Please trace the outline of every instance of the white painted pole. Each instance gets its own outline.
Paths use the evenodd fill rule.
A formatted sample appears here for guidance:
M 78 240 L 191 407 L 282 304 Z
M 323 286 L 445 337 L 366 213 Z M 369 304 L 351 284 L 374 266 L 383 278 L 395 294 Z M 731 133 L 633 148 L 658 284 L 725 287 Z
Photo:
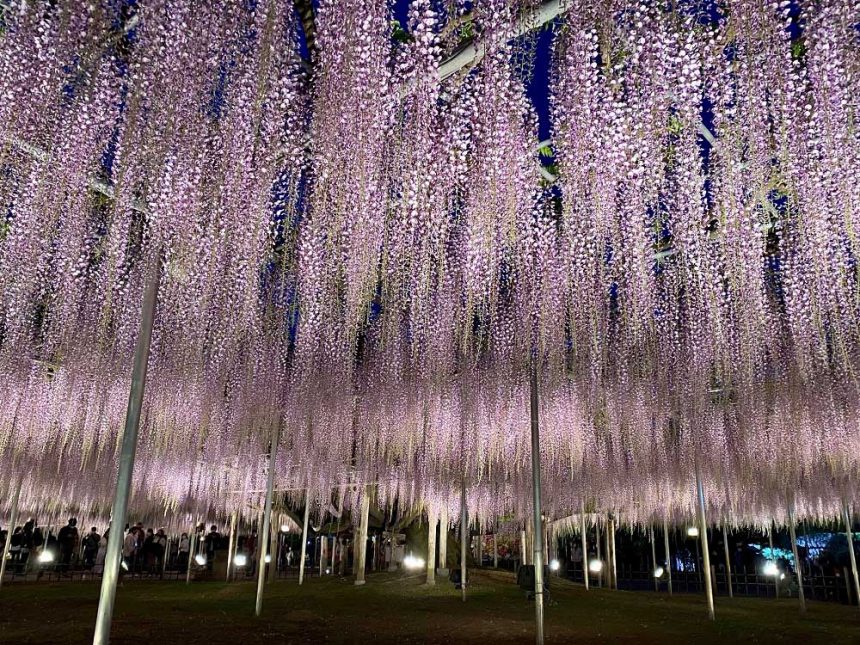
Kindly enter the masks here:
M 724 552 L 725 556 L 726 578 L 727 588 L 729 597 L 733 598 L 733 589 L 731 571 L 730 553 L 726 523 L 724 519 L 722 527 L 723 531 Z
M 775 524 L 771 523 L 768 536 L 769 538 L 770 558 L 773 563 L 776 564 L 776 560 L 774 552 L 773 541 L 773 533 L 774 525 Z M 777 599 L 780 597 L 779 580 L 779 575 L 774 576 L 775 592 L 775 596 Z
M 153 269 L 144 294 L 141 315 L 141 323 L 135 351 L 131 385 L 121 445 L 117 478 L 111 516 L 112 523 L 115 528 L 109 535 L 104 565 L 93 641 L 94 645 L 108 645 L 120 565 L 124 527 L 126 522 L 134 465 L 139 425 L 143 400 L 160 277 L 160 261 Z
M 536 645 L 544 645 L 544 617 L 543 594 L 544 590 L 543 569 L 544 560 L 543 553 L 543 530 L 541 502 L 541 465 L 539 427 L 539 397 L 536 359 L 532 357 L 530 368 L 530 400 L 531 434 L 531 450 L 533 489 L 534 542 L 535 616 L 536 625 L 535 638 Z
M 166 571 L 168 559 L 169 559 L 170 551 L 172 544 L 172 537 L 168 537 L 166 546 L 165 551 L 163 555 L 162 570 L 162 578 Z
M 310 503 L 309 489 L 306 489 L 305 506 L 303 519 L 302 540 L 300 552 L 299 569 L 299 586 L 303 583 L 305 565 L 305 561 L 307 549 L 308 534 Z
M 611 563 L 611 568 L 612 586 L 614 590 L 618 590 L 617 571 L 616 548 L 616 526 L 615 519 L 611 517 L 609 521 L 611 538 L 610 541 Z
M 581 538 L 583 572 L 585 589 L 589 590 L 588 552 L 585 515 L 584 508 L 584 500 L 581 504 L 581 520 L 580 522 Z
M 282 516 L 279 514 L 276 521 L 272 521 L 270 529 L 270 543 L 274 549 L 274 552 L 271 565 L 268 570 L 267 583 L 271 583 L 276 577 L 281 556 L 281 551 L 282 537 L 280 531 L 280 526 L 282 522 Z
M 2 588 L 3 580 L 4 579 L 13 535 L 18 519 L 18 507 L 21 489 L 23 482 L 23 477 L 19 478 L 12 497 L 10 522 L 8 526 L 6 538 L 2 554 L 2 561 L 0 561 L 0 588 Z
M 601 563 L 601 567 L 598 573 L 598 587 L 602 588 L 603 584 L 604 568 L 603 564 L 601 535 L 599 522 L 595 522 L 596 538 L 596 554 L 597 560 Z
M 795 523 L 793 507 L 789 506 L 788 515 L 789 531 L 791 542 L 792 551 L 794 559 L 798 585 L 798 596 L 801 613 L 806 613 L 806 608 L 805 595 L 803 585 L 802 568 L 798 553 L 797 543 L 796 538 Z M 849 547 L 851 546 L 849 542 Z
M 461 576 L 460 580 L 461 584 L 461 593 L 463 602 L 466 602 L 466 587 L 468 542 L 469 536 L 468 519 L 465 477 L 462 483 L 461 499 L 460 526 L 461 555 L 460 570 Z
M 659 591 L 659 580 L 654 574 L 657 569 L 656 553 L 655 538 L 653 524 L 651 524 L 649 528 L 650 541 L 652 560 L 652 577 L 654 581 L 654 585 L 655 591 Z
M 230 532 L 228 544 L 226 575 L 226 582 L 230 582 L 232 577 L 234 557 L 234 552 L 237 547 L 238 540 L 237 539 L 238 510 L 235 510 L 231 516 L 230 526 L 229 528 Z
M 710 557 L 707 534 L 707 526 L 705 510 L 705 502 L 704 491 L 699 472 L 697 467 L 696 472 L 698 499 L 699 530 L 702 552 L 705 581 L 706 595 L 709 619 L 715 621 L 714 602 L 710 562 Z
M 365 484 L 360 507 L 360 524 L 357 538 L 354 545 L 355 555 L 355 585 L 359 586 L 365 584 L 366 557 L 370 499 L 371 495 L 371 484 Z
M 441 576 L 447 576 L 449 572 L 447 566 L 447 553 L 448 531 L 448 506 L 443 504 L 441 511 L 439 522 L 439 567 L 436 573 Z
M 668 577 L 667 583 L 669 595 L 671 596 L 673 592 L 672 577 L 672 563 L 669 540 L 668 521 L 664 516 L 663 525 L 664 550 L 666 561 L 666 569 Z
M 528 559 L 527 552 L 528 554 L 527 543 L 526 530 L 521 528 L 520 535 L 520 565 L 522 566 L 528 564 Z
M 437 519 L 434 512 L 428 509 L 428 544 L 426 558 L 426 585 L 435 585 L 436 561 L 435 562 L 436 544 Z
M 266 496 L 264 509 L 262 529 L 259 533 L 260 547 L 260 554 L 258 562 L 258 568 L 257 593 L 255 611 L 256 616 L 260 616 L 262 611 L 263 592 L 265 584 L 267 567 L 266 562 L 266 557 L 269 552 L 269 544 L 273 496 L 274 476 L 278 444 L 280 440 L 280 425 L 278 425 L 274 439 L 269 448 Z
M 613 586 L 612 575 L 612 559 L 610 541 L 611 526 L 607 517 L 604 535 L 605 563 L 604 569 L 606 576 L 607 588 L 611 590 Z
M 860 606 L 860 576 L 858 576 L 858 570 L 856 558 L 854 551 L 854 544 L 850 511 L 847 503 L 843 503 L 843 514 L 845 525 L 848 548 L 850 562 L 855 591 L 858 599 L 858 606 Z
M 198 523 L 195 523 L 190 536 L 189 545 L 189 551 L 186 576 L 186 584 L 190 584 L 192 567 L 195 561 L 196 551 L 197 529 Z

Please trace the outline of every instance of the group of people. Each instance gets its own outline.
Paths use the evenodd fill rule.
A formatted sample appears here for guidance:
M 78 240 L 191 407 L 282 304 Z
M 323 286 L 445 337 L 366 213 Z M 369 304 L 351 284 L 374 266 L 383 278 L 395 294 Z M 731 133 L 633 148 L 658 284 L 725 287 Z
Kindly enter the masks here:
M 8 571 L 10 575 L 23 576 L 34 573 L 39 577 L 49 572 L 64 575 L 83 573 L 102 574 L 111 527 L 100 534 L 96 526 L 84 533 L 79 531 L 76 518 L 72 517 L 57 531 L 40 528 L 35 518 L 28 519 L 24 525 L 15 527 L 10 537 L 7 531 L 0 531 L 0 554 L 4 547 L 6 539 L 10 540 Z M 166 569 L 187 572 L 190 559 L 195 557 L 195 566 L 211 574 L 222 557 L 219 553 L 228 550 L 229 540 L 214 524 L 206 532 L 206 525 L 201 523 L 192 531 L 183 533 L 177 538 L 169 539 L 164 529 L 145 528 L 142 522 L 126 525 L 121 545 L 120 578 L 130 573 L 162 577 Z M 258 545 L 256 531 L 239 535 L 232 546 L 236 553 L 244 555 L 243 565 L 239 565 L 245 574 L 252 575 L 257 565 L 256 554 Z M 279 570 L 292 565 L 292 549 L 284 549 L 277 564 Z
M 39 577 L 47 571 L 54 571 L 60 574 L 69 574 L 73 571 L 88 571 L 102 573 L 110 530 L 108 527 L 101 535 L 95 526 L 82 535 L 77 526 L 77 519 L 73 517 L 55 533 L 51 530 L 43 531 L 35 518 L 30 518 L 21 526 L 14 527 L 10 536 L 8 530 L 0 531 L 0 553 L 5 547 L 5 542 L 9 539 L 9 559 L 7 570 L 15 575 L 24 575 L 37 570 Z M 128 527 L 123 540 L 122 553 L 124 566 L 120 569 L 151 574 L 162 572 L 168 544 L 164 529 L 144 529 L 142 522 Z M 185 563 L 188 557 L 188 538 L 184 533 Z M 179 555 L 183 556 L 183 540 L 179 541 Z
M 144 524 L 140 522 L 128 528 L 123 540 L 122 552 L 123 564 L 120 571 L 121 577 L 127 571 L 163 575 L 165 559 L 168 546 L 168 539 L 163 528 L 159 528 L 156 533 L 152 527 L 144 531 Z

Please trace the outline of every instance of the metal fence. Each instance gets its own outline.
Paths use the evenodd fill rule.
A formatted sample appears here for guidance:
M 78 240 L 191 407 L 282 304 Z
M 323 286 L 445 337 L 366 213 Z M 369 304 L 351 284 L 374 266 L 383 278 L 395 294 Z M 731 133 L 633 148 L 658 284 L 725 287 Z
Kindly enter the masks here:
M 851 604 L 858 604 L 852 588 L 851 573 L 846 567 L 837 573 L 826 573 L 823 568 L 815 566 L 806 566 L 803 572 L 803 585 L 806 599 Z M 796 576 L 789 572 L 781 579 L 765 575 L 758 570 L 745 568 L 733 568 L 731 572 L 732 591 L 734 595 L 746 597 L 797 597 Z M 652 572 L 620 564 L 617 572 L 619 590 L 668 592 L 668 582 L 659 578 L 655 588 L 655 579 Z M 704 577 L 701 571 L 672 570 L 671 574 L 673 593 L 704 593 Z M 727 596 L 729 580 L 723 567 L 712 567 L 712 581 L 716 594 Z M 565 577 L 577 582 L 583 582 L 583 563 L 569 563 Z M 607 586 L 607 576 L 605 568 L 602 574 L 590 574 L 590 584 L 594 586 Z

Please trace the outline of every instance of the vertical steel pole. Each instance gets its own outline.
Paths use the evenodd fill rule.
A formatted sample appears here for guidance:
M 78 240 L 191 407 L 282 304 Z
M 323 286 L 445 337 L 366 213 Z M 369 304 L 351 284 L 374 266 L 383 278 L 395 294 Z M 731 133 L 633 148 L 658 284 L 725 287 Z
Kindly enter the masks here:
M 580 520 L 581 540 L 584 586 L 587 592 L 589 589 L 589 580 L 588 557 L 587 539 L 586 530 L 586 525 L 584 507 L 584 500 L 581 504 Z
M 610 518 L 609 522 L 611 538 L 610 542 L 611 562 L 611 573 L 613 589 L 618 590 L 617 571 L 616 544 L 616 524 L 614 518 Z
M 530 404 L 533 489 L 534 542 L 535 600 L 535 614 L 536 624 L 535 641 L 537 645 L 542 645 L 544 641 L 544 618 L 543 593 L 544 589 L 543 570 L 543 531 L 541 501 L 541 466 L 540 451 L 538 381 L 536 360 L 533 356 L 530 367 Z
M 448 510 L 446 501 L 442 508 L 439 521 L 439 565 L 437 573 L 444 576 L 448 576 L 447 559 L 448 525 Z
M 109 535 L 104 565 L 93 641 L 94 645 L 108 645 L 120 565 L 124 527 L 126 520 L 133 473 L 139 425 L 143 400 L 160 277 L 160 261 L 154 267 L 145 291 L 142 306 L 140 329 L 135 350 L 131 385 L 121 447 L 116 485 L 111 517 L 112 523 L 115 528 Z
M 369 516 L 369 511 L 371 492 L 371 484 L 365 484 L 360 507 L 360 523 L 358 535 L 354 545 L 355 555 L 354 553 L 355 569 L 355 580 L 354 584 L 358 586 L 365 584 L 366 557 Z
M 230 527 L 230 534 L 228 544 L 226 575 L 226 582 L 230 582 L 232 576 L 234 556 L 234 552 L 237 548 L 237 536 L 238 510 L 235 510 L 231 516 Z
M 23 481 L 23 477 L 19 478 L 12 497 L 11 506 L 11 515 L 3 550 L 2 555 L 2 561 L 0 561 L 0 588 L 2 588 L 3 580 L 5 575 L 11 544 L 12 537 L 18 520 L 18 505 Z
M 600 570 L 598 573 L 598 587 L 603 589 L 603 577 L 604 573 L 601 535 L 599 522 L 595 522 L 596 540 L 596 557 L 600 565 Z
M 709 619 L 715 620 L 714 605 L 714 600 L 711 574 L 709 549 L 708 545 L 704 490 L 698 468 L 696 468 L 696 474 L 698 497 L 698 508 L 700 540 L 702 549 L 703 565 L 705 580 L 706 595 Z
M 197 527 L 197 523 L 194 524 L 190 539 L 189 552 L 188 559 L 186 577 L 186 584 L 190 584 L 192 568 L 196 554 Z
M 777 561 L 775 557 L 773 543 L 773 535 L 774 525 L 772 522 L 769 528 L 769 538 L 770 558 L 775 565 Z M 775 592 L 775 596 L 777 599 L 780 597 L 779 580 L 779 575 L 774 576 Z
M 520 529 L 520 566 L 528 565 L 527 546 L 527 542 L 526 533 L 525 529 Z
M 669 595 L 671 596 L 673 592 L 672 577 L 672 562 L 669 541 L 668 521 L 664 516 L 663 525 L 664 549 L 666 560 L 666 569 L 668 577 L 667 583 Z
M 731 572 L 730 552 L 728 540 L 726 523 L 724 519 L 722 527 L 723 531 L 724 552 L 725 556 L 726 578 L 727 588 L 729 597 L 733 598 L 733 590 Z
M 847 503 L 843 503 L 843 514 L 845 525 L 848 548 L 850 562 L 855 591 L 858 599 L 858 606 L 860 606 L 860 578 L 858 575 L 858 570 L 856 558 L 854 551 L 854 544 L 850 511 Z
M 793 507 L 791 505 L 788 510 L 789 532 L 791 541 L 791 545 L 795 564 L 795 570 L 797 575 L 798 587 L 798 596 L 801 614 L 806 612 L 806 605 L 803 585 L 802 568 L 798 554 Z
M 468 542 L 469 536 L 468 519 L 468 515 L 466 497 L 466 486 L 464 477 L 462 484 L 461 497 L 460 529 L 461 555 L 460 569 L 461 575 L 461 590 L 462 600 L 466 602 L 466 587 Z
M 302 541 L 300 552 L 299 571 L 299 577 L 298 582 L 300 586 L 303 583 L 307 545 L 309 518 L 310 504 L 309 487 L 306 491 L 305 502 L 305 507 L 303 520 Z
M 280 440 L 280 423 L 275 434 L 275 438 L 269 447 L 267 482 L 262 531 L 259 531 L 260 550 L 259 550 L 257 590 L 255 612 L 256 616 L 260 616 L 262 611 L 263 592 L 265 584 L 267 567 L 266 562 L 266 557 L 269 552 L 269 544 L 273 496 L 274 476 L 278 444 Z
M 652 559 L 652 576 L 654 580 L 654 585 L 655 591 L 659 591 L 659 579 L 654 575 L 657 569 L 656 554 L 655 538 L 653 524 L 651 524 L 649 528 L 650 540 L 651 551 Z
M 270 544 L 274 551 L 271 565 L 268 570 L 267 583 L 271 583 L 276 577 L 278 570 L 281 554 L 281 544 L 282 540 L 280 531 L 280 527 L 282 518 L 281 514 L 279 514 L 276 521 L 271 521 L 270 532 Z
M 432 510 L 428 509 L 428 545 L 425 564 L 426 564 L 426 585 L 435 585 L 435 581 L 436 563 L 435 559 L 436 551 L 436 539 L 437 519 L 435 514 Z

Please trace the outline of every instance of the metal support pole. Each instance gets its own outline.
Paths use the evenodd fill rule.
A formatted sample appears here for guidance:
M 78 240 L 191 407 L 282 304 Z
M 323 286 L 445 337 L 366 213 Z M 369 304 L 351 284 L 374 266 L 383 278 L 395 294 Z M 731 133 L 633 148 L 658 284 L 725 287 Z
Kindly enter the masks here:
M 461 578 L 460 577 L 462 601 L 466 601 L 467 552 L 468 548 L 469 531 L 468 524 L 468 515 L 466 499 L 466 485 L 464 479 L 462 483 L 461 498 L 460 528 L 461 556 L 460 568 Z
M 196 551 L 197 529 L 198 523 L 195 523 L 190 538 L 189 551 L 186 576 L 186 584 L 190 584 L 192 567 L 195 560 L 194 559 L 196 555 Z
M 528 556 L 526 532 L 525 529 L 521 529 L 520 534 L 520 565 L 523 566 L 528 564 Z
M 282 542 L 280 530 L 282 515 L 278 514 L 277 521 L 272 521 L 270 527 L 270 544 L 274 551 L 271 564 L 268 569 L 267 583 L 271 583 L 276 577 L 278 570 L 281 554 L 281 542 Z
M 772 522 L 769 528 L 769 536 L 770 559 L 775 565 L 777 561 L 775 557 L 773 543 L 773 535 L 774 525 Z M 777 599 L 780 597 L 779 580 L 779 575 L 774 576 L 775 592 L 775 596 Z
M 710 563 L 710 558 L 707 534 L 707 525 L 705 511 L 705 499 L 703 486 L 699 472 L 697 467 L 696 473 L 698 500 L 699 529 L 703 561 L 703 566 L 705 578 L 705 586 L 709 619 L 713 621 L 715 619 L 714 606 L 714 601 Z
M 18 520 L 18 505 L 24 477 L 20 477 L 12 497 L 10 522 L 8 526 L 6 537 L 2 554 L 2 561 L 0 561 L 0 588 L 2 588 L 3 580 L 5 575 L 11 544 L 12 537 Z
M 269 544 L 273 495 L 274 475 L 278 444 L 280 440 L 280 425 L 278 425 L 274 440 L 270 446 L 268 459 L 267 488 L 264 509 L 262 531 L 259 532 L 260 552 L 257 574 L 258 572 L 256 603 L 255 612 L 256 616 L 260 616 L 262 611 L 263 592 L 266 578 L 266 557 L 269 552 Z
M 602 552 L 602 547 L 600 527 L 599 522 L 595 522 L 596 540 L 596 556 L 599 563 L 600 561 L 600 570 L 598 573 L 598 587 L 603 589 L 603 580 L 604 572 Z
M 238 541 L 237 538 L 238 510 L 235 510 L 231 516 L 230 527 L 230 532 L 228 544 L 226 575 L 226 582 L 230 582 L 232 577 L 234 556 L 234 551 L 236 550 Z
M 609 521 L 607 518 L 604 534 L 604 539 L 605 561 L 606 561 L 605 568 L 607 587 L 610 591 L 613 587 L 613 584 L 611 566 L 612 559 L 610 541 L 610 534 L 611 530 Z
M 731 599 L 733 596 L 733 590 L 731 572 L 730 552 L 727 533 L 726 523 L 724 519 L 722 527 L 724 547 L 725 561 L 726 579 L 728 594 Z M 801 590 L 801 596 L 802 594 L 802 588 Z
M 435 560 L 436 550 L 436 541 L 437 519 L 434 512 L 428 509 L 428 544 L 426 558 L 426 585 L 435 585 L 435 580 L 436 564 Z
M 582 556 L 583 570 L 584 584 L 587 592 L 589 589 L 588 549 L 587 544 L 586 525 L 584 507 L 584 502 L 581 502 L 580 523 Z
M 795 564 L 795 570 L 797 575 L 798 587 L 798 596 L 801 614 L 806 612 L 806 605 L 803 584 L 802 569 L 798 553 L 796 538 L 795 523 L 793 508 L 791 505 L 788 510 L 788 515 L 789 531 L 793 556 Z
M 355 585 L 361 585 L 365 584 L 366 557 L 370 499 L 371 493 L 371 484 L 365 484 L 360 509 L 360 524 L 357 538 L 354 543 L 355 557 Z
M 611 573 L 612 581 L 612 587 L 615 591 L 618 589 L 617 570 L 616 547 L 616 526 L 614 517 L 609 519 L 610 532 Z
M 448 576 L 447 559 L 448 525 L 448 510 L 447 505 L 443 505 L 439 521 L 439 566 L 437 573 L 441 576 Z
M 498 567 L 498 555 L 497 534 L 494 529 L 493 536 L 493 566 L 496 570 Z
M 652 576 L 654 581 L 654 585 L 655 591 L 659 591 L 659 579 L 655 574 L 657 569 L 656 552 L 656 548 L 655 544 L 653 524 L 649 527 L 650 541 L 652 560 Z
M 303 582 L 305 565 L 305 561 L 307 549 L 309 519 L 310 503 L 309 489 L 306 489 L 305 505 L 303 521 L 302 540 L 300 554 L 298 581 L 300 586 Z
M 860 577 L 858 577 L 858 570 L 856 558 L 854 551 L 854 545 L 851 518 L 848 503 L 843 503 L 843 513 L 845 525 L 849 556 L 855 591 L 858 599 L 858 606 L 860 606 Z
M 109 535 L 104 565 L 93 641 L 94 645 L 108 645 L 116 592 L 119 574 L 124 528 L 126 522 L 134 465 L 139 425 L 143 400 L 160 277 L 160 261 L 153 269 L 143 297 L 140 328 L 135 350 L 131 385 L 121 445 L 116 485 L 111 516 L 112 524 L 115 528 Z
M 163 556 L 162 569 L 162 578 L 166 571 L 167 567 L 167 563 L 169 559 L 170 551 L 172 544 L 172 537 L 168 537 L 167 542 L 166 548 Z
M 535 641 L 537 645 L 542 645 L 544 641 L 544 620 L 543 593 L 544 589 L 543 570 L 543 531 L 541 501 L 541 468 L 540 449 L 538 384 L 536 360 L 533 356 L 530 367 L 530 401 L 532 466 L 533 486 L 534 544 L 535 598 L 535 616 L 536 624 Z
M 664 516 L 663 525 L 664 547 L 664 551 L 666 559 L 666 570 L 668 577 L 667 583 L 669 595 L 671 596 L 673 592 L 672 577 L 672 562 L 669 541 L 668 521 Z

